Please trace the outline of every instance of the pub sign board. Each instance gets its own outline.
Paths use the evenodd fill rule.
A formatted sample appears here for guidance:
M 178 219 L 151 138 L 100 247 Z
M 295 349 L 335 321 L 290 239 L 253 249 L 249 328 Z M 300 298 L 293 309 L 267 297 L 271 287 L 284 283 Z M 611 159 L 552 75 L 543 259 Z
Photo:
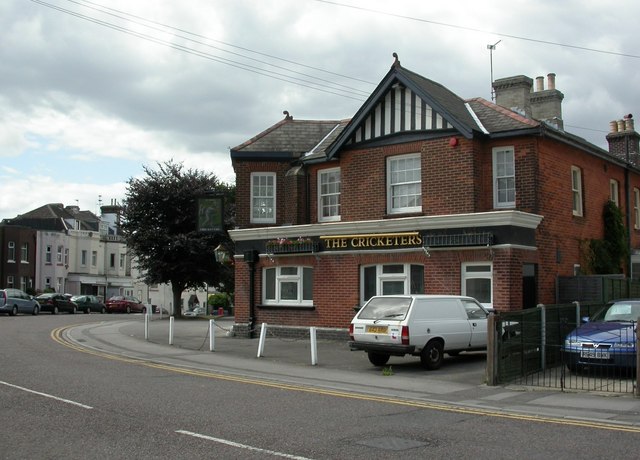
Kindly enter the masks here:
M 224 233 L 224 201 L 223 196 L 212 195 L 209 195 L 198 198 L 198 212 L 197 227 L 198 231 L 206 233 Z

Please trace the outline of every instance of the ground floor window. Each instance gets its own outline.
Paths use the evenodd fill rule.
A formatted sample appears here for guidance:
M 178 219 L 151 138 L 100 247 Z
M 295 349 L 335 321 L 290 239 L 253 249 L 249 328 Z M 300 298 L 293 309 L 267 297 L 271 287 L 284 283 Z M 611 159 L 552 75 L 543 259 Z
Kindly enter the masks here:
M 263 274 L 262 303 L 267 305 L 312 306 L 313 278 L 313 270 L 311 267 L 293 266 L 279 266 L 275 267 L 263 268 Z
M 375 295 L 389 295 L 424 294 L 424 266 L 415 264 L 386 264 L 382 265 L 361 266 L 361 302 L 365 302 Z
M 493 282 L 492 263 L 466 263 L 462 265 L 462 287 L 461 289 L 462 295 L 473 297 L 486 307 L 492 307 L 492 288 Z

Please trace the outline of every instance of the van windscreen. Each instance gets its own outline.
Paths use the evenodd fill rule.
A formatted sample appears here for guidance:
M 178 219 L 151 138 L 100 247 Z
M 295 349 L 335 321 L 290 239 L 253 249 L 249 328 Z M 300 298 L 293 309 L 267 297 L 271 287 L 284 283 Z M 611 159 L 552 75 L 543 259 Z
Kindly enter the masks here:
M 407 313 L 412 300 L 411 298 L 403 297 L 381 297 L 377 298 L 372 298 L 363 308 L 358 315 L 358 319 L 366 319 L 373 320 L 386 319 L 401 320 L 405 319 Z

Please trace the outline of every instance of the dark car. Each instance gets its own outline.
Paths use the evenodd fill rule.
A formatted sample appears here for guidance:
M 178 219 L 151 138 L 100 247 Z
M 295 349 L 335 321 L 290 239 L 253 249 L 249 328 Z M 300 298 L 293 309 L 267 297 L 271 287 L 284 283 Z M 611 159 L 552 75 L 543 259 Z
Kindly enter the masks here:
M 33 297 L 18 289 L 8 288 L 0 290 L 0 313 L 4 313 L 9 315 L 14 316 L 18 313 L 22 313 L 36 315 L 40 312 L 40 305 Z
M 87 313 L 93 312 L 106 313 L 106 306 L 99 297 L 92 295 L 76 295 L 71 298 L 71 301 L 75 303 L 80 311 Z
M 146 306 L 140 300 L 133 296 L 114 296 L 109 299 L 105 303 L 107 312 L 112 313 L 118 312 L 125 313 L 137 312 L 146 313 Z
M 35 300 L 39 303 L 41 312 L 50 312 L 55 315 L 61 312 L 67 312 L 72 314 L 76 313 L 78 308 L 76 304 L 70 300 L 67 296 L 57 293 L 44 293 L 37 296 Z
M 570 370 L 580 370 L 586 367 L 636 369 L 636 330 L 637 321 L 640 316 L 640 298 L 631 300 L 617 300 L 607 305 L 592 317 L 584 320 L 587 321 L 575 329 L 566 337 L 564 346 L 562 350 L 568 366 Z

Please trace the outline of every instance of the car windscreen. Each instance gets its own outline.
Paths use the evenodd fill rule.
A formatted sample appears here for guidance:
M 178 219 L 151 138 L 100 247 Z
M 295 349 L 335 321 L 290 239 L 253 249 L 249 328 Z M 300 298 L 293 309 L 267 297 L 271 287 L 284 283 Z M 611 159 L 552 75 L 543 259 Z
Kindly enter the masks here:
M 637 321 L 640 316 L 640 303 L 630 302 L 616 302 L 609 307 L 604 316 L 604 321 Z
M 382 319 L 401 320 L 405 318 L 412 301 L 412 299 L 407 297 L 381 297 L 377 298 L 372 298 L 361 310 L 358 315 L 358 319 L 378 320 Z

